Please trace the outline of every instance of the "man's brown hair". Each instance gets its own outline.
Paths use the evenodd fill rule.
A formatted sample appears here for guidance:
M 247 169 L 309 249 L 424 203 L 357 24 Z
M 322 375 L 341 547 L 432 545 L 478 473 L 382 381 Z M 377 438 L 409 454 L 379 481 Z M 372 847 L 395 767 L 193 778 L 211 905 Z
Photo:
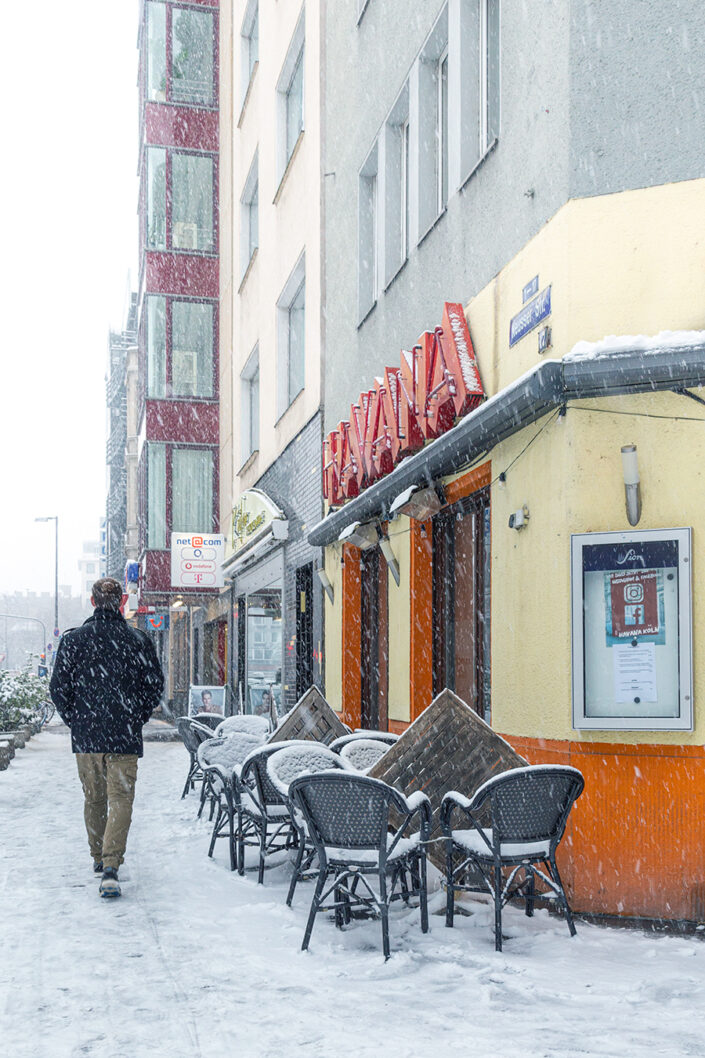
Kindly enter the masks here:
M 113 578 L 106 577 L 98 580 L 92 585 L 92 598 L 95 608 L 119 611 L 122 601 L 123 590 L 119 582 Z

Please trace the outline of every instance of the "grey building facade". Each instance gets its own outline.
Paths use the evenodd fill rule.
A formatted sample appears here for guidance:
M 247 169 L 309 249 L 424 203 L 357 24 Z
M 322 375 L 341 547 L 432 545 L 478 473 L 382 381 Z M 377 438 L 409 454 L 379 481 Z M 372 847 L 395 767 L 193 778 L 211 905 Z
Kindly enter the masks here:
M 123 582 L 126 560 L 125 540 L 127 527 L 127 470 L 126 457 L 127 435 L 127 386 L 126 375 L 128 350 L 137 346 L 136 322 L 137 318 L 137 294 L 131 294 L 124 330 L 109 333 L 109 359 L 106 391 L 109 431 L 106 448 L 106 461 L 108 468 L 108 492 L 106 506 L 105 545 L 105 574 Z
M 324 159 L 326 328 L 325 431 L 333 429 L 362 389 L 421 334 L 439 324 L 444 300 L 468 303 L 568 200 L 695 178 L 703 174 L 702 142 L 705 135 L 705 77 L 696 53 L 705 33 L 705 6 L 694 2 L 633 0 L 612 4 L 591 0 L 443 0 L 341 0 L 328 8 L 326 25 Z

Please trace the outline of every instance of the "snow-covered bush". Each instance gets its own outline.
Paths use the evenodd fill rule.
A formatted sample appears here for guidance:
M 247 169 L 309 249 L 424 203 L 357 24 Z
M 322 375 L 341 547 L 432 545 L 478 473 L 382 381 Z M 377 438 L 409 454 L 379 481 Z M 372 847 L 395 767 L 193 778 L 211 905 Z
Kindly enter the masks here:
M 42 703 L 48 699 L 49 695 L 47 679 L 36 675 L 28 668 L 18 673 L 11 673 L 6 670 L 0 670 L 0 731 L 10 730 L 16 727 L 37 722 L 41 714 Z

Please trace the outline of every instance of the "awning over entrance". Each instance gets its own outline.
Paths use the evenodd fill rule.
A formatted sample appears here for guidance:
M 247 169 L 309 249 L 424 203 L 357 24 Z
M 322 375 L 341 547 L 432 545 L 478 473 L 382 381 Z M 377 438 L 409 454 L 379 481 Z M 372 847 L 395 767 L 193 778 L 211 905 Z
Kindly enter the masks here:
M 325 546 L 337 540 L 341 532 L 352 523 L 386 517 L 395 498 L 413 486 L 431 485 L 433 481 L 458 471 L 490 451 L 502 441 L 572 400 L 665 390 L 680 393 L 690 388 L 705 385 L 705 332 L 684 332 L 640 341 L 615 338 L 591 345 L 582 342 L 564 359 L 543 362 L 486 401 L 459 421 L 455 427 L 400 463 L 393 471 L 364 490 L 356 497 L 332 512 L 311 530 L 307 541 L 313 546 Z

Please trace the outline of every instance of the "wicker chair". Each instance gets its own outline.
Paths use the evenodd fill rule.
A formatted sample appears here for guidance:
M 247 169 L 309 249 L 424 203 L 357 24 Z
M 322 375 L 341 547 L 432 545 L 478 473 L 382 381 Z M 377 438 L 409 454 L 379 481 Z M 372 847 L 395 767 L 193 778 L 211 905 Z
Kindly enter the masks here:
M 532 916 L 536 897 L 536 881 L 542 882 L 548 891 L 540 894 L 542 898 L 554 899 L 565 915 L 570 933 L 575 936 L 573 918 L 555 860 L 556 849 L 563 835 L 572 805 L 584 788 L 584 778 L 578 770 L 568 766 L 538 765 L 513 769 L 493 777 L 482 785 L 470 799 L 454 791 L 445 794 L 441 808 L 441 824 L 446 844 L 447 927 L 453 925 L 455 892 L 478 889 L 478 878 L 494 898 L 495 950 L 502 951 L 501 913 L 505 904 L 512 898 L 524 899 L 526 916 Z M 472 824 L 468 829 L 453 829 L 453 814 L 461 811 Z M 473 874 L 476 879 L 469 885 L 467 876 Z
M 316 855 L 315 847 L 308 836 L 302 816 L 291 806 L 288 795 L 291 782 L 300 776 L 314 774 L 327 770 L 345 770 L 345 764 L 341 758 L 324 745 L 309 741 L 294 745 L 285 746 L 280 752 L 270 755 L 267 759 L 267 773 L 272 783 L 288 801 L 292 823 L 297 832 L 298 849 L 286 902 L 291 906 L 297 882 L 310 876 L 311 867 Z
M 236 733 L 261 734 L 263 740 L 270 733 L 270 724 L 267 717 L 245 714 L 237 714 L 220 721 L 215 731 L 217 737 Z
M 197 722 L 203 726 L 208 727 L 212 734 L 223 721 L 222 715 L 217 713 L 198 713 L 189 718 L 194 722 Z
M 187 717 L 179 717 L 176 721 L 177 730 L 186 749 L 189 754 L 189 768 L 182 794 L 182 800 L 189 791 L 195 788 L 195 783 L 203 781 L 203 774 L 197 759 L 198 746 L 204 741 L 213 736 L 213 732 Z
M 236 815 L 236 777 L 245 758 L 263 742 L 261 735 L 242 733 L 206 740 L 198 747 L 197 756 L 204 777 L 199 815 L 201 815 L 206 798 L 210 797 L 211 805 L 209 819 L 215 818 L 208 854 L 211 858 L 217 838 L 227 836 L 229 840 L 231 871 L 237 868 L 237 851 L 234 832 Z
M 376 730 L 365 730 L 361 729 L 335 739 L 329 746 L 334 752 L 339 753 L 343 746 L 358 740 L 373 740 L 383 742 L 388 746 L 392 745 L 398 740 L 399 736 L 391 732 L 380 731 Z
M 428 931 L 426 867 L 426 843 L 430 836 L 431 810 L 429 799 L 419 791 L 408 798 L 380 780 L 346 772 L 329 772 L 295 779 L 288 789 L 292 805 L 301 810 L 318 856 L 318 876 L 301 950 L 307 950 L 316 915 L 320 911 L 334 910 L 337 927 L 349 923 L 354 909 L 377 910 L 381 915 L 384 958 L 390 955 L 388 914 L 390 903 L 396 899 L 419 895 L 422 932 Z M 418 815 L 420 831 L 412 835 L 408 833 L 412 820 Z M 367 881 L 372 876 L 376 877 L 378 892 Z M 407 874 L 412 878 L 411 887 L 407 881 Z
M 375 739 L 366 739 L 360 738 L 348 742 L 340 747 L 339 754 L 341 760 L 350 768 L 359 772 L 366 773 L 387 751 L 390 747 L 388 743 Z

